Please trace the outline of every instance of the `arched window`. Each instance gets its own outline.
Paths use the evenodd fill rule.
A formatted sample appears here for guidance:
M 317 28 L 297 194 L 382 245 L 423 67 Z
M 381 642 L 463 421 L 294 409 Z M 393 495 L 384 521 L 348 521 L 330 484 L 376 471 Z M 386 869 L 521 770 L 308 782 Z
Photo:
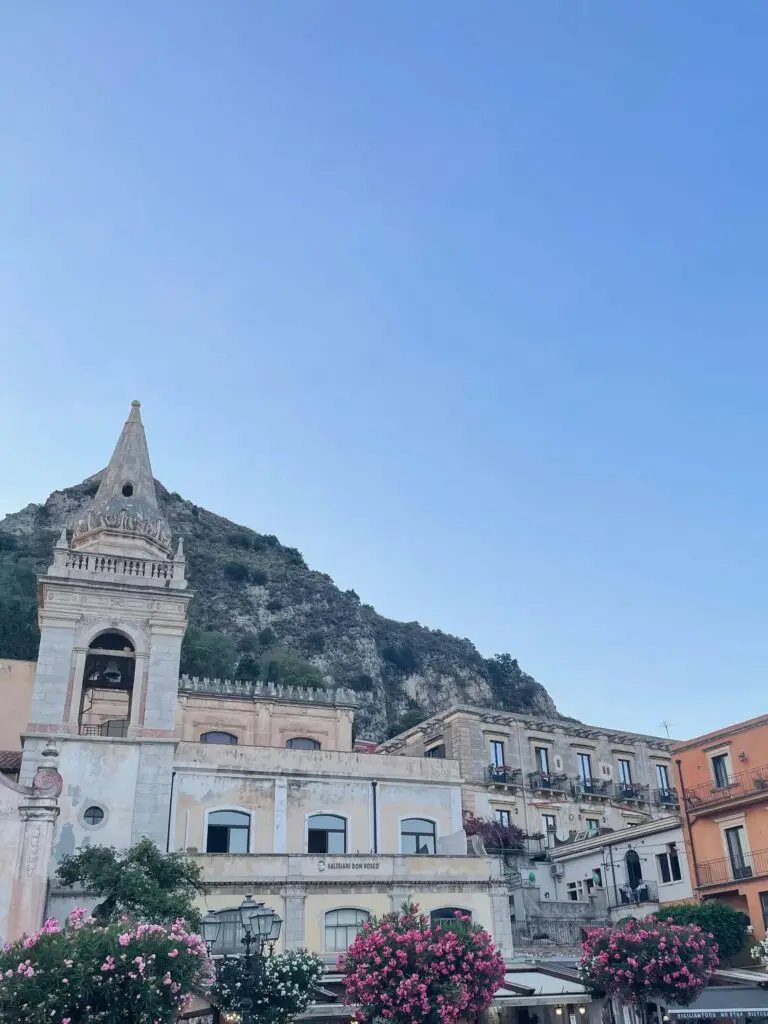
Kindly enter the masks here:
M 642 868 L 640 858 L 636 850 L 630 848 L 625 855 L 625 861 L 628 883 L 631 889 L 637 889 L 642 880 Z
M 238 741 L 236 736 L 227 732 L 213 731 L 209 731 L 201 734 L 200 738 L 200 742 L 208 744 L 237 745 Z
M 401 852 L 405 854 L 436 854 L 436 828 L 435 823 L 427 819 L 415 818 L 405 818 L 401 824 Z
M 343 817 L 327 814 L 316 814 L 308 817 L 307 851 L 311 854 L 324 854 L 328 853 L 341 854 L 346 853 L 347 847 L 347 820 Z
M 89 645 L 84 668 L 79 717 L 79 731 L 81 735 L 126 737 L 130 718 L 136 656 L 134 646 L 128 637 L 117 631 L 105 631 L 94 638 Z
M 432 926 L 436 923 L 453 921 L 459 918 L 468 918 L 470 923 L 473 915 L 469 911 L 454 907 L 444 907 L 433 910 L 430 914 L 430 919 Z
M 250 821 L 250 815 L 246 813 L 232 810 L 212 811 L 208 816 L 206 843 L 206 853 L 249 853 Z
M 316 750 L 321 749 L 321 744 L 316 740 L 306 737 L 295 737 L 290 739 L 286 743 L 286 748 L 293 749 Z
M 345 953 L 363 926 L 370 918 L 369 912 L 353 909 L 340 909 L 325 913 L 324 946 L 326 952 Z

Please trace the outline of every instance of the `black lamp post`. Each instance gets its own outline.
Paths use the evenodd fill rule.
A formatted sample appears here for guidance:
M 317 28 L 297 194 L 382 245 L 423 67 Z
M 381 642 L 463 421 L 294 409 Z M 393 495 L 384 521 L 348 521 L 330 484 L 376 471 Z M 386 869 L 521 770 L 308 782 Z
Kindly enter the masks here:
M 282 919 L 270 908 L 263 903 L 257 903 L 249 894 L 238 909 L 243 933 L 241 940 L 244 947 L 245 975 L 246 988 L 245 993 L 240 1002 L 242 1024 L 254 1024 L 255 1020 L 253 1005 L 263 968 L 264 949 L 268 944 L 270 956 L 280 935 Z M 216 912 L 211 912 L 203 919 L 202 926 L 204 939 L 210 950 L 217 940 L 221 924 Z

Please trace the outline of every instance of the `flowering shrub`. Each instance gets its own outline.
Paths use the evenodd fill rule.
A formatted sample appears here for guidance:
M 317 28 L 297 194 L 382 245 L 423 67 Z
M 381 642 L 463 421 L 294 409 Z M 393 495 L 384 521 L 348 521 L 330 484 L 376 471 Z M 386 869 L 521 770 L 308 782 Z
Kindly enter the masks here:
M 525 840 L 529 838 L 543 838 L 542 834 L 538 833 L 530 835 L 514 824 L 506 825 L 495 819 L 485 819 L 468 812 L 464 812 L 463 827 L 467 836 L 477 835 L 481 837 L 487 850 L 523 850 Z
M 488 933 L 465 918 L 431 925 L 428 918 L 420 913 L 415 905 L 405 905 L 400 913 L 392 913 L 366 923 L 345 955 L 339 958 L 338 968 L 344 972 L 345 1000 L 347 1004 L 357 1004 L 356 1019 L 363 1024 L 382 1018 L 392 1024 L 453 1024 L 463 1017 L 473 1017 L 490 1004 L 504 977 L 504 964 Z
M 313 1001 L 313 997 L 323 972 L 323 964 L 319 958 L 306 950 L 291 950 L 268 958 L 262 962 L 262 969 L 255 988 L 252 992 L 247 973 L 249 965 L 241 958 L 226 958 L 216 964 L 216 980 L 211 991 L 212 1002 L 221 1010 L 230 1012 L 239 1010 L 243 996 L 248 995 L 253 999 L 253 1008 L 259 1021 L 275 1024 L 284 1024 L 308 1008 Z
M 750 950 L 751 956 L 755 959 L 765 963 L 768 962 L 768 939 L 759 940 L 755 945 L 753 945 Z
M 582 978 L 588 986 L 619 997 L 625 1001 L 641 1005 L 652 999 L 667 1004 L 687 1005 L 697 997 L 718 964 L 717 947 L 711 934 L 704 933 L 700 927 L 693 925 L 677 925 L 650 917 L 639 921 L 632 919 L 614 928 L 600 928 L 591 930 L 583 944 L 583 954 L 579 962 Z
M 0 953 L 0 1020 L 23 1024 L 117 1024 L 170 1024 L 191 998 L 192 988 L 205 988 L 213 981 L 212 964 L 201 936 L 187 932 L 182 921 L 166 926 L 154 924 L 132 924 L 126 920 L 101 927 L 83 911 L 76 908 L 63 929 L 55 919 L 48 919 L 40 930 L 12 944 L 6 944 Z

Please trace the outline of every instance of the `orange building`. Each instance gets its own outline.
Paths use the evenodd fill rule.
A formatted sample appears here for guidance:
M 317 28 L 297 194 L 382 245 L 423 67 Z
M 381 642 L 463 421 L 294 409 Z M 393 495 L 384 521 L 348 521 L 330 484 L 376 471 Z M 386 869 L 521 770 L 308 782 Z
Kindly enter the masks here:
M 698 898 L 702 900 L 717 899 L 749 914 L 757 938 L 765 937 L 768 926 L 768 714 L 678 744 L 673 750 L 678 791 L 681 796 L 683 824 L 691 875 Z

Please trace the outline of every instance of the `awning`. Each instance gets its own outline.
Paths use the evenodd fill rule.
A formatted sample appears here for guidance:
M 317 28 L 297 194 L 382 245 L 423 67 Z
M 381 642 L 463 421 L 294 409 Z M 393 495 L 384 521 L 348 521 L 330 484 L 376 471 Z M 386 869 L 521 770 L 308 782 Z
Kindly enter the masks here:
M 731 1019 L 768 1017 L 768 990 L 755 986 L 711 986 L 704 990 L 694 1003 L 685 1007 L 669 1006 L 667 1012 L 672 1019 Z

